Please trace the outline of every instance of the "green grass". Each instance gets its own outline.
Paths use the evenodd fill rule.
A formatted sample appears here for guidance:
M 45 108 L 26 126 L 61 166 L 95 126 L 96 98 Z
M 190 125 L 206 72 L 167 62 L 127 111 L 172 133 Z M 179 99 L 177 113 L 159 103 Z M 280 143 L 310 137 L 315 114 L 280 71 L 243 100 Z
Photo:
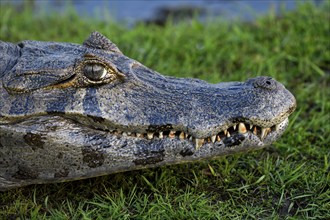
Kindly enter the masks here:
M 97 30 L 110 38 L 127 55 L 164 74 L 182 77 L 197 77 L 213 83 L 221 81 L 245 80 L 258 75 L 269 75 L 282 82 L 297 97 L 298 108 L 291 117 L 289 129 L 278 142 L 263 150 L 225 157 L 215 160 L 122 173 L 79 181 L 54 184 L 30 186 L 0 193 L 0 219 L 207 219 L 330 219 L 330 79 L 330 33 L 329 20 L 330 2 L 326 0 L 322 7 L 318 8 L 308 3 L 299 5 L 297 10 L 290 12 L 284 12 L 280 19 L 271 13 L 250 24 L 238 21 L 233 23 L 219 22 L 205 24 L 195 21 L 173 25 L 169 23 L 164 27 L 138 25 L 131 29 L 110 22 L 91 21 L 79 18 L 74 12 L 68 12 L 62 15 L 34 16 L 30 10 L 24 10 L 17 14 L 11 7 L 2 6 L 0 16 L 0 40 L 15 42 L 27 39 L 53 41 L 63 41 L 81 43 L 93 30 Z

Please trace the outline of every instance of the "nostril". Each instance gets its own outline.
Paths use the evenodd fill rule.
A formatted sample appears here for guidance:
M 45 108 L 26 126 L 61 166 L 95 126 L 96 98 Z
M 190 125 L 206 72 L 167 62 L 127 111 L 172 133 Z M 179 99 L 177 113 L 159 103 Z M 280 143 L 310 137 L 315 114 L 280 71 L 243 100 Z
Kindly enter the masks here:
M 266 81 L 266 84 L 271 85 L 271 82 L 270 81 Z

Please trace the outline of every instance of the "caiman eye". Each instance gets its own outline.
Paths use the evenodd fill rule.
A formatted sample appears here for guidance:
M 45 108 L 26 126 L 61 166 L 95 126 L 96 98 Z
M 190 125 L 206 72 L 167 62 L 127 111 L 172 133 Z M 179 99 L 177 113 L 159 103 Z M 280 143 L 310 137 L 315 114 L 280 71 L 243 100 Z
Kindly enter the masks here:
M 97 64 L 87 64 L 89 65 L 85 65 L 85 67 L 83 69 L 84 75 L 89 79 L 93 81 L 99 81 L 103 79 L 107 74 L 107 70 L 103 65 Z

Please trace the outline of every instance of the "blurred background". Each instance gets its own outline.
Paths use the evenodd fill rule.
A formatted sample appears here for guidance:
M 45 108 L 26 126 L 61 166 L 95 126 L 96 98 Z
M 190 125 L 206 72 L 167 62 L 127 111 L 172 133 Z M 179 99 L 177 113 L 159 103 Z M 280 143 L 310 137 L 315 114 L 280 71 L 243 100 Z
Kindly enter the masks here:
M 294 10 L 298 3 L 304 2 L 304 0 L 299 1 L 289 0 L 199 0 L 188 1 L 186 0 L 159 0 L 155 1 L 147 0 L 119 0 L 115 1 L 97 0 L 42 0 L 0 0 L 1 5 L 12 5 L 18 10 L 23 10 L 24 7 L 31 7 L 36 14 L 45 13 L 64 13 L 69 9 L 77 12 L 80 17 L 90 17 L 101 20 L 110 20 L 127 24 L 129 26 L 142 22 L 147 24 L 151 23 L 160 25 L 164 25 L 167 19 L 170 18 L 175 22 L 197 18 L 203 22 L 219 18 L 226 20 L 238 20 L 251 21 L 258 17 L 271 11 L 280 16 L 282 10 Z M 321 4 L 323 0 L 310 1 L 317 5 Z

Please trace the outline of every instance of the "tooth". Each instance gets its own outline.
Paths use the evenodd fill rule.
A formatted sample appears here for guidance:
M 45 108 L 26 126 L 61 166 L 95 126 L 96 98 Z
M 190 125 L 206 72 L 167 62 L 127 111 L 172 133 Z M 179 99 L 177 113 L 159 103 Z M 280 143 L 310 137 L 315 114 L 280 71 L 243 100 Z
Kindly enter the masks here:
M 195 142 L 195 148 L 196 150 L 200 149 L 200 148 L 203 144 L 204 143 L 204 139 L 197 139 L 196 137 Z
M 239 133 L 242 133 L 243 134 L 247 132 L 246 127 L 244 123 L 239 123 L 239 128 L 238 129 Z
M 228 130 L 227 135 L 227 137 L 230 137 L 230 134 Z
M 149 140 L 153 138 L 154 134 L 155 133 L 149 132 L 147 132 L 147 137 Z
M 123 131 L 122 136 L 128 136 L 126 132 L 124 132 Z
M 216 140 L 216 135 L 212 135 L 214 136 L 211 136 L 211 140 L 213 144 Z
M 192 136 L 191 137 L 190 135 L 189 140 L 192 141 Z
M 131 136 L 129 135 L 133 134 L 131 132 L 127 132 L 127 135 Z
M 220 142 L 221 140 L 221 139 L 219 135 L 217 135 L 217 141 Z
M 236 123 L 233 127 L 234 130 L 236 130 L 236 125 L 237 125 Z
M 179 137 L 182 141 L 185 137 L 185 133 L 183 132 L 181 132 L 179 136 Z
M 227 134 L 227 130 L 226 129 L 223 131 L 226 136 Z
M 263 139 L 266 135 L 266 128 L 261 128 L 261 139 Z
M 140 133 L 136 133 L 136 137 L 142 137 L 142 134 Z
M 174 138 L 175 136 L 175 131 L 170 131 L 169 136 L 170 138 Z
M 189 134 L 187 133 L 185 133 L 185 138 L 188 138 Z
M 276 131 L 280 130 L 281 126 L 281 124 L 277 124 L 276 123 L 275 128 Z
M 252 126 L 254 125 L 250 124 L 250 130 L 254 127 Z
M 253 130 L 253 134 L 257 135 L 257 130 L 256 125 Z
M 159 132 L 159 138 L 162 139 L 163 139 L 163 132 Z

